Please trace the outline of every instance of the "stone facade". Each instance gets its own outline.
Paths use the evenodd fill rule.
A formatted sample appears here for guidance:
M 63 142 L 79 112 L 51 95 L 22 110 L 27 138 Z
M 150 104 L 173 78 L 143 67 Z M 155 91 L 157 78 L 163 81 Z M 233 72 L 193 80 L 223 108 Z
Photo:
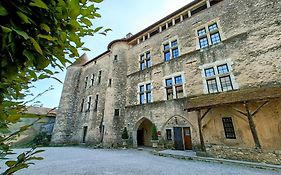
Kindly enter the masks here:
M 121 134 L 124 127 L 128 128 L 131 144 L 136 147 L 140 145 L 151 146 L 150 135 L 152 122 L 157 126 L 159 137 L 164 146 L 170 146 L 180 149 L 201 149 L 211 152 L 211 149 L 204 149 L 205 146 L 219 145 L 247 149 L 259 149 L 272 151 L 281 150 L 281 129 L 280 96 L 262 97 L 258 99 L 251 98 L 213 106 L 204 105 L 199 108 L 191 108 L 187 102 L 194 97 L 199 97 L 209 95 L 225 94 L 226 99 L 229 92 L 239 92 L 245 89 L 274 88 L 280 89 L 281 85 L 281 2 L 264 0 L 239 0 L 235 1 L 227 0 L 196 0 L 138 33 L 123 39 L 113 41 L 108 45 L 108 50 L 89 62 L 84 54 L 79 61 L 68 68 L 63 90 L 52 140 L 54 144 L 72 143 L 101 144 L 108 147 L 121 145 Z M 226 138 L 229 125 L 222 121 L 226 117 L 231 118 L 231 128 L 235 134 L 233 138 Z M 247 112 L 256 110 L 252 115 L 248 116 Z M 248 118 L 242 115 L 246 105 L 246 110 L 245 114 Z M 178 139 L 182 140 L 182 145 L 178 145 Z M 199 114 L 205 113 L 202 118 L 198 118 Z

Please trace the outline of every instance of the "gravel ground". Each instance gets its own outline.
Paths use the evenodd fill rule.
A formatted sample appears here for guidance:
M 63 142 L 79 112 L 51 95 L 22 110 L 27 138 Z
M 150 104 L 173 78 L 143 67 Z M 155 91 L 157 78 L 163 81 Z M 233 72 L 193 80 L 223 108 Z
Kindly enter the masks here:
M 155 156 L 146 151 L 141 151 L 133 149 L 125 150 L 108 150 L 104 149 L 98 150 L 94 149 L 71 147 L 57 147 L 55 148 L 42 148 L 46 150 L 44 153 L 40 153 L 45 159 L 41 161 L 37 161 L 27 169 L 21 171 L 15 174 L 18 175 L 203 175 L 201 174 L 211 175 L 281 175 L 281 172 L 258 169 L 233 165 L 227 165 L 215 163 L 211 163 L 196 161 L 181 160 L 170 158 Z M 15 150 L 19 152 L 24 150 Z

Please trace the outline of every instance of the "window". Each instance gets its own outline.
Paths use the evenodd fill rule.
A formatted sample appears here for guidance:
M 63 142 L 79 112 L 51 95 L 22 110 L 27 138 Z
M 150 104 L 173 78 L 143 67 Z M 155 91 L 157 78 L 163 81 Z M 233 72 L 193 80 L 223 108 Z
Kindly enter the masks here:
M 164 54 L 164 61 L 166 62 L 172 59 L 172 58 L 176 58 L 179 57 L 178 41 L 177 40 L 173 40 L 172 42 L 167 43 L 163 45 L 164 51 L 163 50 Z
M 85 80 L 85 90 L 87 88 L 88 82 L 88 77 L 86 77 Z
M 152 84 L 150 83 L 146 83 L 148 84 L 140 85 L 139 88 L 139 100 L 140 104 L 151 103 L 152 101 Z
M 83 132 L 82 143 L 85 143 L 86 141 L 87 132 L 88 128 L 89 127 L 85 126 L 83 128 Z
M 112 79 L 109 79 L 108 82 L 108 87 L 111 87 L 112 81 Z
M 220 38 L 219 28 L 217 24 L 218 23 L 214 23 L 206 27 L 202 28 L 198 30 L 197 29 L 197 34 L 199 42 L 200 49 L 208 47 L 209 45 L 213 45 L 217 44 L 221 42 L 221 36 Z
M 145 54 L 140 55 L 140 70 L 145 70 L 143 69 L 148 68 L 152 66 L 151 57 L 151 56 L 150 52 L 146 52 Z
M 172 140 L 172 130 L 170 129 L 166 129 L 166 139 L 168 140 Z
M 234 89 L 233 86 L 230 74 L 232 74 L 231 73 L 227 64 L 223 64 L 221 65 L 215 66 L 208 68 L 204 69 L 204 73 L 206 81 L 207 89 L 208 89 L 208 93 L 214 93 L 222 91 L 229 91 Z
M 173 99 L 174 98 L 182 98 L 184 96 L 183 89 L 183 82 L 181 74 L 180 76 L 176 76 L 173 78 L 169 78 L 165 80 L 166 95 L 166 99 L 169 100 Z
M 90 96 L 88 97 L 87 106 L 87 111 L 90 111 L 91 103 L 92 97 Z
M 117 62 L 118 60 L 118 55 L 114 55 L 114 62 Z
M 119 109 L 115 109 L 114 112 L 114 116 L 119 116 L 120 114 L 120 110 Z
M 85 102 L 84 97 L 81 102 L 81 107 L 80 112 L 83 112 L 84 102 L 84 100 Z
M 99 95 L 96 95 L 95 103 L 95 107 L 94 110 L 97 111 L 98 105 L 98 99 Z
M 233 124 L 232 119 L 231 117 L 224 117 L 226 118 L 222 118 L 223 125 L 225 133 L 225 137 L 228 139 L 236 139 L 235 131 L 234 128 Z
M 94 84 L 94 80 L 95 76 L 96 75 L 92 74 L 91 81 L 91 86 L 95 85 Z
M 101 77 L 102 71 L 99 71 L 98 82 L 99 85 L 101 82 Z

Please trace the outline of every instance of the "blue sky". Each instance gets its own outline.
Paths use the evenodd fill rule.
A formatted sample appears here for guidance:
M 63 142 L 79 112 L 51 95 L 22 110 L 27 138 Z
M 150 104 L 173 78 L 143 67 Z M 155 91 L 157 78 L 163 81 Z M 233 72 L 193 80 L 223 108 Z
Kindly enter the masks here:
M 175 11 L 185 5 L 191 2 L 193 0 L 141 0 L 143 1 L 135 0 L 123 0 L 119 1 L 113 0 L 105 0 L 102 3 L 97 5 L 100 9 L 99 13 L 103 16 L 100 19 L 93 21 L 94 27 L 100 26 L 104 26 L 107 28 L 111 28 L 113 31 L 106 36 L 100 35 L 96 35 L 90 38 L 84 38 L 85 46 L 89 48 L 92 51 L 86 52 L 89 58 L 93 58 L 98 55 L 105 51 L 106 51 L 108 43 L 109 43 L 113 40 L 123 38 L 126 34 L 130 32 L 134 34 L 138 32 L 171 13 Z M 34 85 L 35 87 L 31 89 L 32 93 L 35 95 L 42 92 L 52 86 L 53 90 L 49 91 L 35 100 L 40 101 L 43 106 L 52 108 L 58 106 L 60 98 L 63 85 L 55 80 L 51 79 L 36 82 Z M 64 82 L 65 73 L 67 72 L 63 71 L 55 76 Z M 82 54 L 84 52 L 79 52 Z

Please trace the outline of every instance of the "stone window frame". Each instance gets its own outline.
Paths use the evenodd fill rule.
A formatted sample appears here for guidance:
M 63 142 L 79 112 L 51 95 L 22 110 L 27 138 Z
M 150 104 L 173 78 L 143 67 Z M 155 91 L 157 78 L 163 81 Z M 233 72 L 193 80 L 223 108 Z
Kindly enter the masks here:
M 239 86 L 237 82 L 233 73 L 233 70 L 232 65 L 235 63 L 230 60 L 232 59 L 226 59 L 224 60 L 219 60 L 212 63 L 209 63 L 199 66 L 199 69 L 201 69 L 201 73 L 203 84 L 203 90 L 204 94 L 209 94 L 209 88 L 208 90 L 207 80 L 211 80 L 215 78 L 218 90 L 217 92 L 214 93 L 225 92 L 222 88 L 220 78 L 222 78 L 228 76 L 229 76 L 232 84 L 232 90 L 236 90 L 239 89 Z M 218 70 L 217 68 L 222 65 L 227 65 L 228 69 L 229 72 L 220 74 L 218 74 Z M 206 77 L 205 69 L 213 68 L 214 70 L 215 75 L 213 76 Z M 227 91 L 229 91 L 228 89 Z
M 205 49 L 215 45 L 217 45 L 221 43 L 225 40 L 224 37 L 222 30 L 222 28 L 220 24 L 220 20 L 217 18 L 195 28 L 196 43 L 196 49 L 199 50 Z M 200 41 L 200 39 L 205 39 L 206 37 L 208 44 L 208 46 L 201 48 Z M 212 36 L 218 33 L 219 34 L 220 42 L 213 43 Z M 212 30 L 210 32 L 209 27 L 213 25 L 216 24 L 218 29 Z M 200 30 L 205 30 L 205 34 L 203 34 L 199 35 L 199 31 L 202 31 Z
M 147 50 L 144 52 L 140 54 L 139 55 L 139 67 L 140 71 L 142 71 L 153 66 L 152 61 L 151 53 L 150 49 L 148 50 Z M 148 60 L 150 60 L 150 66 L 148 66 Z M 142 70 L 142 64 L 144 64 L 144 68 Z M 150 56 L 148 59 L 147 54 L 151 55 Z M 143 55 L 143 60 L 142 58 Z
M 98 85 L 101 84 L 101 80 L 102 70 L 99 70 L 98 79 L 97 85 L 98 83 Z
M 228 139 L 237 139 L 235 131 L 234 122 L 233 123 L 232 117 L 222 117 L 222 122 L 225 135 L 225 138 Z
M 181 56 L 181 52 L 180 51 L 181 45 L 179 39 L 179 38 L 177 35 L 168 39 L 163 42 L 162 42 L 161 46 L 161 50 L 163 58 L 163 62 L 169 62 L 170 60 L 179 58 Z M 173 50 L 176 49 L 177 47 L 178 52 L 178 56 L 174 58 L 173 55 Z M 165 53 L 168 53 L 168 51 L 170 55 L 170 59 L 166 61 L 165 58 Z M 176 46 L 172 46 L 172 44 L 175 40 L 177 43 L 177 45 Z M 166 45 L 169 45 L 169 48 L 168 49 L 164 49 L 165 44 Z
M 137 98 L 138 104 L 142 105 L 146 104 L 153 103 L 153 89 L 154 89 L 153 85 L 153 81 L 145 81 L 147 82 L 142 82 L 138 84 L 137 94 Z M 146 84 L 147 85 L 150 84 L 151 84 L 151 90 L 149 91 L 151 94 L 151 102 L 147 102 L 146 96 L 147 98 L 147 92 L 148 92 L 146 88 Z M 140 91 L 140 87 L 143 86 L 144 86 L 144 93 L 143 91 L 144 97 L 144 103 L 141 103 L 140 96 L 142 92 Z
M 177 99 L 180 99 L 178 98 L 177 98 L 176 87 L 177 85 L 175 83 L 175 78 L 179 76 L 181 76 L 182 80 L 181 87 L 182 85 L 183 92 L 183 96 L 181 97 L 180 98 L 183 98 L 187 96 L 187 94 L 185 90 L 185 84 L 186 80 L 185 79 L 184 72 L 176 72 L 178 73 L 171 74 L 167 76 L 163 77 L 163 81 L 164 93 L 163 99 L 166 101 L 168 100 L 167 95 L 167 91 L 166 80 L 172 78 L 172 83 L 173 95 L 173 99 L 170 100 Z

